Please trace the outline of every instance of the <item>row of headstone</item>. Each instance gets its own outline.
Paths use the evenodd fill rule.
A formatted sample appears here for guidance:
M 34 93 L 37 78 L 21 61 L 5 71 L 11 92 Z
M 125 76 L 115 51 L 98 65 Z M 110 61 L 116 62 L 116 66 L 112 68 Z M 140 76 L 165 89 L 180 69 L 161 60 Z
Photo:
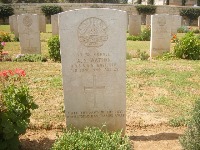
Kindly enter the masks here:
M 21 52 L 23 54 L 40 54 L 41 52 L 40 33 L 41 32 L 46 32 L 46 27 L 45 16 L 33 14 L 24 14 L 20 15 L 14 15 L 9 17 L 10 28 L 11 32 L 14 32 L 15 36 L 15 37 L 19 38 L 20 42 Z
M 141 32 L 141 15 L 129 15 L 129 26 L 128 31 L 129 29 L 129 35 L 133 35 L 136 36 L 140 34 Z M 182 22 L 182 17 L 178 15 L 170 15 L 171 17 L 171 33 L 172 35 L 177 34 L 177 30 L 180 26 L 181 28 Z M 146 26 L 149 27 L 151 26 L 151 15 L 147 15 L 146 18 Z

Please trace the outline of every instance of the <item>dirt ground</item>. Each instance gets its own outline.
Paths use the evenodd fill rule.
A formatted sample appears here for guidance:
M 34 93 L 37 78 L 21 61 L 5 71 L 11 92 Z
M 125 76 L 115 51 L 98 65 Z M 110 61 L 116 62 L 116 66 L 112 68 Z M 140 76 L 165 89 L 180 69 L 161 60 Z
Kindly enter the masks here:
M 172 127 L 167 124 L 167 119 L 163 118 L 164 117 L 155 116 L 151 114 L 138 112 L 136 111 L 134 112 L 129 110 L 128 109 L 127 114 L 126 135 L 128 135 L 131 141 L 131 142 L 134 146 L 134 150 L 180 150 L 182 149 L 178 139 L 184 132 L 186 128 L 184 127 Z M 61 129 L 55 129 L 47 130 L 43 129 L 37 130 L 37 127 L 36 130 L 32 129 L 28 129 L 25 135 L 20 136 L 21 146 L 21 150 L 49 150 L 57 137 L 57 135 L 61 135 Z

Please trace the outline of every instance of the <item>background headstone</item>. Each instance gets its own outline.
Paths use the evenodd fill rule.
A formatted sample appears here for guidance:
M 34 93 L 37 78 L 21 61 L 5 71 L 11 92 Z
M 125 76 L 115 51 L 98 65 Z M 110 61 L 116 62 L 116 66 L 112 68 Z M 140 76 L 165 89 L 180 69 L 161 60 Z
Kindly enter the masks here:
M 101 127 L 105 123 L 108 130 L 113 131 L 124 129 L 125 131 L 126 119 L 126 74 L 125 76 L 126 68 L 125 62 L 126 56 L 126 40 L 127 18 L 126 12 L 117 10 L 98 8 L 96 9 L 91 8 L 87 9 L 83 9 L 64 12 L 59 14 L 59 27 L 61 50 L 61 57 L 63 78 L 64 94 L 66 119 L 67 125 L 72 125 L 81 130 L 87 126 L 94 126 Z
M 39 26 L 40 32 L 46 33 L 44 32 L 46 32 L 46 19 L 44 15 L 39 15 Z
M 130 35 L 134 35 L 135 36 L 140 35 L 141 31 L 141 16 L 139 15 L 129 15 L 129 33 Z
M 198 27 L 200 30 L 200 15 L 198 18 Z
M 19 35 L 21 51 L 22 54 L 40 54 L 41 52 L 40 39 L 39 22 L 39 16 L 35 14 L 23 14 L 18 16 L 18 25 Z
M 13 30 L 15 37 L 19 38 L 17 37 L 19 37 L 18 24 L 17 17 L 19 16 L 15 15 L 12 15 L 12 18 Z
M 174 35 L 172 34 L 177 34 L 177 29 L 181 27 L 182 21 L 182 16 L 178 15 L 172 15 L 171 28 L 171 34 Z
M 56 15 L 51 15 L 51 19 L 52 31 L 52 35 L 59 35 L 59 31 L 58 22 L 58 14 L 54 14 Z
M 162 14 L 158 15 L 152 15 L 151 18 L 151 33 L 150 50 L 150 57 L 152 57 L 160 55 L 164 52 L 169 52 L 170 50 L 171 31 L 171 15 L 165 14 Z
M 13 32 L 14 32 L 14 28 L 13 19 L 14 15 L 10 16 L 9 15 L 9 19 L 10 31 Z
M 146 25 L 147 27 L 151 26 L 151 15 L 146 15 Z

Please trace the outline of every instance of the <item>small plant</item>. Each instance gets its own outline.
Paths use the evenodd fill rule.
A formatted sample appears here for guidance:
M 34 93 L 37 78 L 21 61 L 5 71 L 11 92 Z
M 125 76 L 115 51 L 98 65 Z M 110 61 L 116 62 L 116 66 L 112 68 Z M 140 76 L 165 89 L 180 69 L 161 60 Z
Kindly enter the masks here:
M 96 128 L 97 127 L 93 127 L 91 128 L 87 127 L 82 131 L 78 130 L 74 128 L 71 128 L 66 131 L 62 136 L 57 139 L 53 146 L 51 150 L 132 150 L 131 145 L 129 140 L 128 137 L 124 136 L 124 138 L 121 134 L 121 132 L 112 132 L 114 133 L 103 132 L 102 129 Z
M 129 36 L 128 35 L 127 40 L 138 41 L 150 41 L 151 31 L 152 30 L 148 27 L 146 28 L 145 28 L 139 36 L 135 36 L 131 35 L 133 36 Z
M 184 117 L 180 116 L 182 117 L 177 117 L 169 120 L 169 125 L 173 127 L 185 126 L 187 121 Z
M 62 8 L 60 6 L 54 5 L 45 5 L 41 7 L 41 9 L 45 16 L 49 16 L 62 12 Z
M 182 146 L 185 150 L 199 150 L 200 148 L 200 141 L 199 143 L 200 139 L 200 99 L 196 100 L 192 113 L 192 116 L 188 125 L 188 127 L 184 135 L 180 137 L 180 139 L 179 140 Z
M 185 33 L 189 32 L 189 28 L 186 26 L 182 26 L 178 28 L 177 31 L 179 33 Z
M 175 35 L 174 33 L 171 39 L 171 43 L 175 43 L 179 41 L 178 40 L 176 33 Z
M 166 61 L 164 60 L 174 60 L 178 59 L 175 55 L 174 53 L 166 52 L 167 53 L 163 53 L 163 54 L 156 57 L 156 59 L 162 60 Z
M 134 57 L 133 56 L 131 53 L 127 52 L 126 55 L 126 60 L 130 60 Z
M 194 35 L 192 32 L 187 32 L 189 33 L 186 33 L 184 37 L 180 40 L 178 41 L 174 47 L 174 53 L 178 58 L 194 60 L 199 60 L 200 58 L 200 43 L 199 39 L 195 36 Z
M 155 14 L 156 10 L 156 6 L 150 5 L 139 5 L 135 6 L 139 14 L 147 14 L 145 15 L 149 14 L 147 15 L 154 14 Z
M 39 54 L 27 54 L 23 55 L 25 54 L 21 54 L 17 55 L 17 57 L 12 61 L 23 62 L 46 62 L 47 60 L 47 58 Z
M 141 60 L 148 60 L 149 56 L 146 52 L 147 51 L 143 51 L 141 52 L 139 48 L 137 51 L 137 55 L 140 59 Z
M 24 70 L 20 69 L 16 69 L 15 71 L 9 70 L 5 70 L 0 72 L 0 81 L 1 79 L 0 86 L 0 102 L 3 106 L 0 111 L 0 142 L 0 146 L 1 150 L 15 150 L 19 149 L 19 135 L 24 134 L 28 125 L 30 121 L 29 118 L 31 114 L 31 112 L 30 111 L 37 108 L 37 106 L 33 101 L 33 97 L 29 94 L 29 90 L 27 86 L 26 86 L 22 83 L 21 78 L 22 77 L 26 75 Z
M 60 48 L 60 44 L 59 37 L 58 36 L 54 36 L 50 38 L 47 43 L 48 45 L 49 54 L 50 58 L 54 61 L 61 61 Z
M 4 32 L 0 32 L 0 41 L 9 42 L 13 41 L 11 39 L 11 35 L 10 37 L 9 33 Z
M 0 18 L 1 18 L 5 21 L 6 18 L 14 14 L 14 9 L 9 5 L 0 5 Z

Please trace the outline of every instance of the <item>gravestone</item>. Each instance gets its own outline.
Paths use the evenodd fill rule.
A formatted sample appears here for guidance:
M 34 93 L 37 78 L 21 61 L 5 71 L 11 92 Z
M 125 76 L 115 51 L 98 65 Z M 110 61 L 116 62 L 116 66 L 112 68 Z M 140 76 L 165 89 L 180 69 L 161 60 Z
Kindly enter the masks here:
M 135 36 L 140 35 L 141 31 L 141 16 L 139 15 L 129 15 L 129 35 L 134 35 Z
M 152 15 L 151 18 L 151 33 L 150 50 L 150 57 L 152 57 L 160 55 L 164 52 L 169 52 L 170 50 L 171 31 L 171 16 L 167 14 L 161 14 L 157 15 Z
M 172 15 L 171 28 L 171 34 L 174 35 L 172 34 L 177 34 L 177 30 L 180 26 L 181 28 L 182 20 L 182 16 L 178 15 Z
M 20 43 L 21 51 L 22 54 L 40 54 L 41 52 L 40 38 L 39 23 L 39 16 L 35 14 L 23 14 L 18 16 L 18 26 Z
M 44 15 L 39 15 L 39 26 L 40 32 L 46 33 L 44 32 L 46 32 L 46 19 Z
M 101 127 L 105 123 L 107 128 L 110 131 L 114 131 L 124 129 L 125 131 L 126 119 L 126 77 L 125 73 L 126 69 L 125 61 L 126 57 L 126 40 L 127 18 L 126 12 L 112 9 L 96 8 L 98 9 L 91 8 L 83 9 L 64 12 L 59 14 L 59 27 L 61 51 L 61 56 L 63 80 L 64 91 L 65 109 L 66 119 L 67 125 L 72 125 L 81 130 L 87 126 L 94 126 Z
M 15 37 L 19 38 L 17 37 L 19 37 L 18 24 L 17 17 L 19 16 L 15 15 L 12 15 L 11 20 L 12 18 L 13 30 Z
M 151 15 L 146 15 L 146 25 L 147 27 L 151 26 Z
M 10 31 L 13 32 L 14 32 L 14 28 L 13 19 L 14 15 L 10 16 L 9 15 L 9 19 Z
M 56 15 L 51 15 L 51 19 L 52 29 L 52 35 L 59 35 L 59 31 L 58 22 L 58 14 L 54 14 Z
M 200 15 L 198 18 L 198 27 L 200 30 Z

